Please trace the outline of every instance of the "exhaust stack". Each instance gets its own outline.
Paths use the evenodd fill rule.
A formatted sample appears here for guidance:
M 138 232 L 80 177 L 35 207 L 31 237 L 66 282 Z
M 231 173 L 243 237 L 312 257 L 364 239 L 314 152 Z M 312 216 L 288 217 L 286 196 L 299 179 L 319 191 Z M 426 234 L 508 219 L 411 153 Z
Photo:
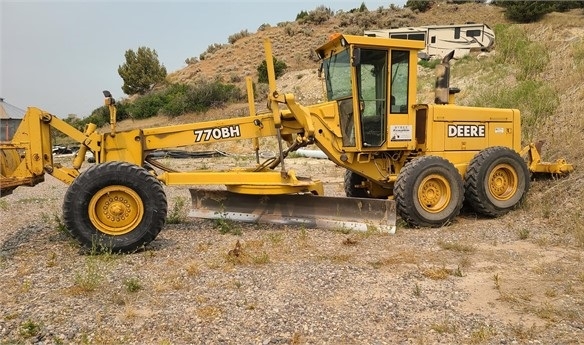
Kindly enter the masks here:
M 449 61 L 453 58 L 454 54 L 454 50 L 453 50 L 443 58 L 440 64 L 436 66 L 436 73 L 435 96 L 435 104 L 449 104 L 449 99 L 450 91 L 449 82 L 450 66 Z

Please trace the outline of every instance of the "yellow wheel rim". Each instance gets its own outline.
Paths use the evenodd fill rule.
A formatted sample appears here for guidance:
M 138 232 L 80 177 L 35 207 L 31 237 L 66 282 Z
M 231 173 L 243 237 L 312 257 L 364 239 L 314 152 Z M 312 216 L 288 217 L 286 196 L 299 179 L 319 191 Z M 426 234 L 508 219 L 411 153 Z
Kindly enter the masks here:
M 496 199 L 500 201 L 505 201 L 510 199 L 516 194 L 518 187 L 518 178 L 515 170 L 510 164 L 500 164 L 494 167 L 488 177 L 488 187 L 491 195 Z
M 438 213 L 444 210 L 448 205 L 451 199 L 451 192 L 450 185 L 446 179 L 442 176 L 437 174 L 432 174 L 423 179 L 418 189 L 418 199 L 421 206 L 425 211 L 432 213 Z
M 91 199 L 89 205 L 89 216 L 94 226 L 100 231 L 107 234 L 116 236 L 125 234 L 133 230 L 139 224 L 143 217 L 144 213 L 144 206 L 142 201 L 138 194 L 131 189 L 127 187 L 119 185 L 113 185 L 99 190 Z

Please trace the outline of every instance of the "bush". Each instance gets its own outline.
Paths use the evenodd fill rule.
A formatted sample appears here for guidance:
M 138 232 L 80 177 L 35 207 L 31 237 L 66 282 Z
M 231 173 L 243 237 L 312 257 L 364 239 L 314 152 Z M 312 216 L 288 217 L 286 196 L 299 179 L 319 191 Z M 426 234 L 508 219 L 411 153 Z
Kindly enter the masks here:
M 200 82 L 194 85 L 178 84 L 173 84 L 167 88 L 144 96 L 136 100 L 129 106 L 133 117 L 139 119 L 151 117 L 160 114 L 167 115 L 173 117 L 192 112 L 203 112 L 208 110 L 209 108 L 222 106 L 229 102 L 242 100 L 242 91 L 234 85 L 213 81 L 215 82 Z
M 187 58 L 186 57 L 185 62 L 187 65 L 195 64 L 200 60 L 196 57 L 189 57 L 191 58 Z
M 405 8 L 409 8 L 414 11 L 424 12 L 430 9 L 433 3 L 429 0 L 408 0 L 404 6 Z
M 295 20 L 298 21 L 303 21 L 303 19 L 304 19 L 308 16 L 308 12 L 304 10 L 302 10 L 302 11 L 298 13 Z
M 535 22 L 542 18 L 547 13 L 553 12 L 555 9 L 555 1 L 496 1 L 494 4 L 505 8 L 505 17 L 512 21 L 523 23 Z
M 212 54 L 218 50 L 224 47 L 226 45 L 216 43 L 212 43 L 214 44 L 209 45 L 206 51 L 200 54 L 199 58 L 200 60 L 204 60 L 207 56 Z
M 303 18 L 300 22 L 312 23 L 317 24 L 321 24 L 329 20 L 334 15 L 333 11 L 329 8 L 323 5 L 322 5 L 309 12 L 308 15 Z
M 264 23 L 260 25 L 257 30 L 259 33 L 259 31 L 263 31 L 271 27 L 272 26 L 268 23 Z
M 442 61 L 439 59 L 435 59 L 425 60 L 421 59 L 420 61 L 419 59 L 418 65 L 419 65 L 425 68 L 431 69 L 435 69 L 435 67 Z
M 233 44 L 238 40 L 245 37 L 247 37 L 251 34 L 247 31 L 249 30 L 243 30 L 238 33 L 236 33 L 228 37 L 228 42 L 231 44 Z
M 268 80 L 267 63 L 265 59 L 257 68 L 258 76 L 258 82 L 261 83 L 268 83 Z M 276 79 L 282 75 L 283 75 L 287 67 L 286 63 L 282 61 L 278 60 L 274 57 L 273 56 L 273 61 Z

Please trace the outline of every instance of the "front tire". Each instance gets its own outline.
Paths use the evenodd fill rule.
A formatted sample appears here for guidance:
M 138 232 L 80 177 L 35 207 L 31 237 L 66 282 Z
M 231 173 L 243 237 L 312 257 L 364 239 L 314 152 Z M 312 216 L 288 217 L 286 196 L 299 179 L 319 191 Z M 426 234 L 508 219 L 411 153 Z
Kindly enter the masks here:
M 366 181 L 366 178 L 349 170 L 346 170 L 344 178 L 344 187 L 346 196 L 350 197 L 369 198 L 370 196 L 367 189 L 363 187 L 359 187 L 362 183 Z
M 115 252 L 131 252 L 153 241 L 161 230 L 164 225 L 167 213 L 167 201 L 164 191 L 160 182 L 144 168 L 124 162 L 108 162 L 91 167 L 76 178 L 67 191 L 63 204 L 64 222 L 69 231 L 84 247 L 100 251 L 107 250 Z
M 477 213 L 491 217 L 496 217 L 505 214 L 519 205 L 526 195 L 529 188 L 530 175 L 526 164 L 517 152 L 505 147 L 490 147 L 479 152 L 469 164 L 465 178 L 465 196 L 468 203 Z
M 462 178 L 452 163 L 445 159 L 437 156 L 424 156 L 415 159 L 406 164 L 397 177 L 394 190 L 397 211 L 401 218 L 411 226 L 418 227 L 439 227 L 450 223 L 459 213 L 462 207 L 464 196 Z

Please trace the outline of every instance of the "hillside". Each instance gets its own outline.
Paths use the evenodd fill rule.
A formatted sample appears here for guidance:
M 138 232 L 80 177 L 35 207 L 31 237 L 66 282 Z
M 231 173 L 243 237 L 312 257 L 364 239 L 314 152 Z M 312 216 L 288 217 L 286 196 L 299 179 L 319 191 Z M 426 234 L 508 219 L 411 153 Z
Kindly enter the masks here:
M 349 13 L 347 8 L 345 13 L 338 14 L 326 21 L 317 25 L 313 23 L 301 23 L 293 20 L 296 14 L 290 14 L 291 21 L 264 28 L 231 44 L 225 44 L 211 54 L 207 54 L 205 58 L 180 70 L 170 73 L 169 80 L 173 82 L 190 82 L 200 79 L 212 79 L 219 78 L 227 82 L 235 77 L 256 76 L 256 67 L 264 60 L 263 49 L 263 42 L 266 37 L 272 41 L 274 55 L 277 59 L 285 61 L 291 71 L 301 70 L 309 68 L 317 68 L 317 64 L 313 59 L 313 51 L 325 42 L 331 34 L 337 32 L 353 34 L 360 34 L 364 30 L 406 26 L 469 22 L 483 22 L 491 26 L 497 23 L 506 23 L 501 8 L 472 3 L 461 5 L 441 3 L 425 13 L 415 13 L 409 9 L 395 8 L 372 9 L 365 13 Z M 242 28 L 252 32 L 254 28 Z

